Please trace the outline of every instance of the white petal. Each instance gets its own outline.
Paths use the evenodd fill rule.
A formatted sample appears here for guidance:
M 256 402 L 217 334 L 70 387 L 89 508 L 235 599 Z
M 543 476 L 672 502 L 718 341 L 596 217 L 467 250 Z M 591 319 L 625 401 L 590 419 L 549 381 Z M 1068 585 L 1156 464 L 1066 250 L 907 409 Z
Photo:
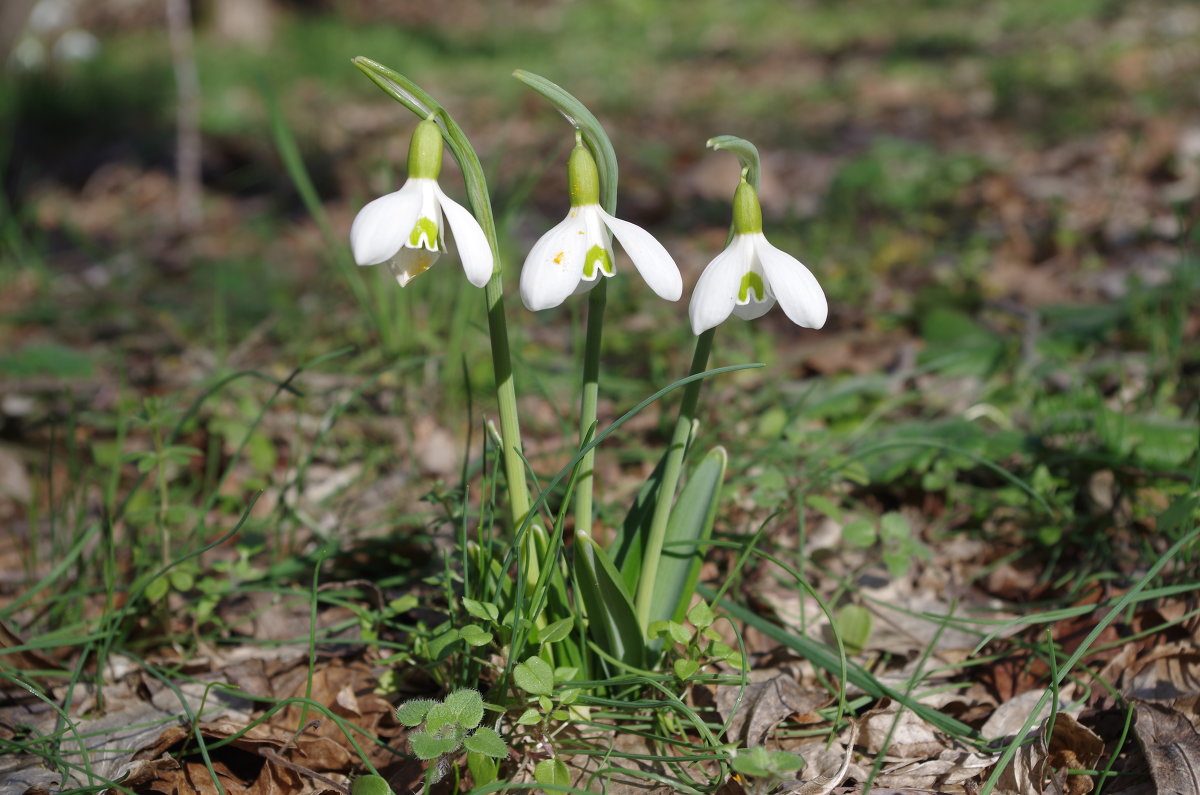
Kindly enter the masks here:
M 762 316 L 768 312 L 775 304 L 775 298 L 769 295 L 762 301 L 755 300 L 748 303 L 735 305 L 733 309 L 733 314 L 738 317 L 745 320 L 752 320 Z
M 606 227 L 603 210 L 597 204 L 580 206 L 577 211 L 584 222 L 585 230 L 585 251 L 582 265 L 583 269 L 582 279 L 587 284 L 582 284 L 574 291 L 576 296 L 593 288 L 602 277 L 609 277 L 615 274 L 615 258 L 611 243 L 611 235 Z M 589 277 L 587 270 L 588 260 L 595 247 L 600 247 L 607 256 L 608 262 L 606 271 L 603 263 L 597 263 Z
M 528 309 L 536 311 L 558 306 L 575 290 L 582 277 L 582 270 L 587 241 L 585 220 L 580 215 L 578 208 L 572 208 L 566 219 L 547 232 L 534 246 L 527 257 L 523 266 L 520 281 L 521 298 Z
M 352 223 L 350 239 L 354 259 L 360 265 L 376 265 L 391 259 L 404 245 L 417 219 L 421 204 L 421 195 L 419 186 L 410 181 L 397 191 L 374 200 L 361 209 Z
M 494 268 L 494 260 L 490 245 L 480 225 L 467 209 L 450 199 L 435 183 L 434 189 L 451 231 L 467 278 L 476 287 L 484 287 L 492 276 Z
M 614 234 L 647 284 L 658 295 L 666 300 L 676 301 L 682 296 L 682 279 L 678 268 L 667 250 L 649 233 L 632 223 L 618 219 L 598 208 L 604 222 Z
M 773 246 L 761 234 L 752 236 L 755 249 L 762 264 L 770 291 L 775 295 L 787 317 L 802 327 L 820 329 L 826 321 L 828 310 L 827 301 L 823 291 L 813 274 L 795 258 Z
M 698 335 L 726 320 L 734 309 L 743 274 L 748 270 L 752 253 L 752 245 L 745 235 L 737 235 L 728 247 L 705 268 L 692 294 L 689 311 L 693 332 Z
M 404 287 L 417 276 L 429 269 L 437 260 L 440 256 L 440 252 L 428 250 L 424 248 L 404 247 L 392 259 L 388 260 L 387 265 L 397 280 L 400 287 Z

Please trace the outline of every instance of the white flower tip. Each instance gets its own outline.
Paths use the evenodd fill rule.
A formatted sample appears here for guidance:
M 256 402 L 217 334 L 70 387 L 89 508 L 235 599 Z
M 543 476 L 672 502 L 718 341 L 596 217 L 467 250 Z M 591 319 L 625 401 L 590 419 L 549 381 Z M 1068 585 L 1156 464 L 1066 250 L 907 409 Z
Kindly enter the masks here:
M 434 188 L 441 208 L 450 227 L 466 277 L 471 284 L 480 288 L 484 287 L 492 277 L 494 269 L 494 259 L 489 242 L 479 223 L 467 209 L 450 199 L 435 183 Z

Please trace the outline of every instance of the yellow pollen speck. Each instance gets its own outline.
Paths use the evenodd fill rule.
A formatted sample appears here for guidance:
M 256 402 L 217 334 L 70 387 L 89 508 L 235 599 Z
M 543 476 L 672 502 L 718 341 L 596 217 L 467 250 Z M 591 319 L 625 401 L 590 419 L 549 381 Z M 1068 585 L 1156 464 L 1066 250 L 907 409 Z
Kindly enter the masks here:
M 561 265 L 563 262 L 564 256 L 564 252 L 559 252 L 553 259 L 554 263 Z

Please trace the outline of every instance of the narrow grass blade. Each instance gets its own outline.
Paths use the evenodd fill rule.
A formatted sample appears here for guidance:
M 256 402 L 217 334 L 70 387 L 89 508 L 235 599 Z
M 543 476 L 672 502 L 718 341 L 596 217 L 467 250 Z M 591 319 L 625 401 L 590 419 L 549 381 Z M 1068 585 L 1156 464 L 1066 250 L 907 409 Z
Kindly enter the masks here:
M 969 726 L 913 699 L 909 696 L 885 685 L 860 666 L 850 662 L 845 673 L 849 682 L 875 698 L 888 698 L 911 710 L 919 717 L 937 729 L 965 741 L 978 740 L 977 732 Z M 814 665 L 836 675 L 840 675 L 841 665 L 837 654 L 822 644 L 805 637 L 799 636 L 735 603 L 722 599 L 721 606 L 731 617 L 752 627 L 801 655 Z

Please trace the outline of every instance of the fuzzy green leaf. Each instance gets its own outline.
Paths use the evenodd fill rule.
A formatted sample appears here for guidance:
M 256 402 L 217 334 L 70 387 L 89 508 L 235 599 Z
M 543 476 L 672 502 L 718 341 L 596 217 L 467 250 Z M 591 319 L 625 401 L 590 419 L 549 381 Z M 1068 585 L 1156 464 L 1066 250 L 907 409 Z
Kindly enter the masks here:
M 508 753 L 508 748 L 504 741 L 498 733 L 489 727 L 479 727 L 474 734 L 464 739 L 464 747 L 470 752 L 481 754 L 495 758 L 505 758 Z
M 483 718 L 484 710 L 482 697 L 477 691 L 470 689 L 462 689 L 450 693 L 445 700 L 445 705 L 454 715 L 453 722 L 458 726 L 468 730 L 479 726 Z
M 418 732 L 410 735 L 409 739 L 414 755 L 423 760 L 431 760 L 455 751 L 460 747 L 461 743 L 459 739 L 454 737 L 444 738 L 435 736 L 427 732 Z
M 425 727 L 428 732 L 438 735 L 444 736 L 443 727 L 458 728 L 457 712 L 446 703 L 435 703 L 427 712 Z
M 430 709 L 439 702 L 427 699 L 420 699 L 407 702 L 396 709 L 396 718 L 403 725 L 407 727 L 415 727 L 423 723 Z

